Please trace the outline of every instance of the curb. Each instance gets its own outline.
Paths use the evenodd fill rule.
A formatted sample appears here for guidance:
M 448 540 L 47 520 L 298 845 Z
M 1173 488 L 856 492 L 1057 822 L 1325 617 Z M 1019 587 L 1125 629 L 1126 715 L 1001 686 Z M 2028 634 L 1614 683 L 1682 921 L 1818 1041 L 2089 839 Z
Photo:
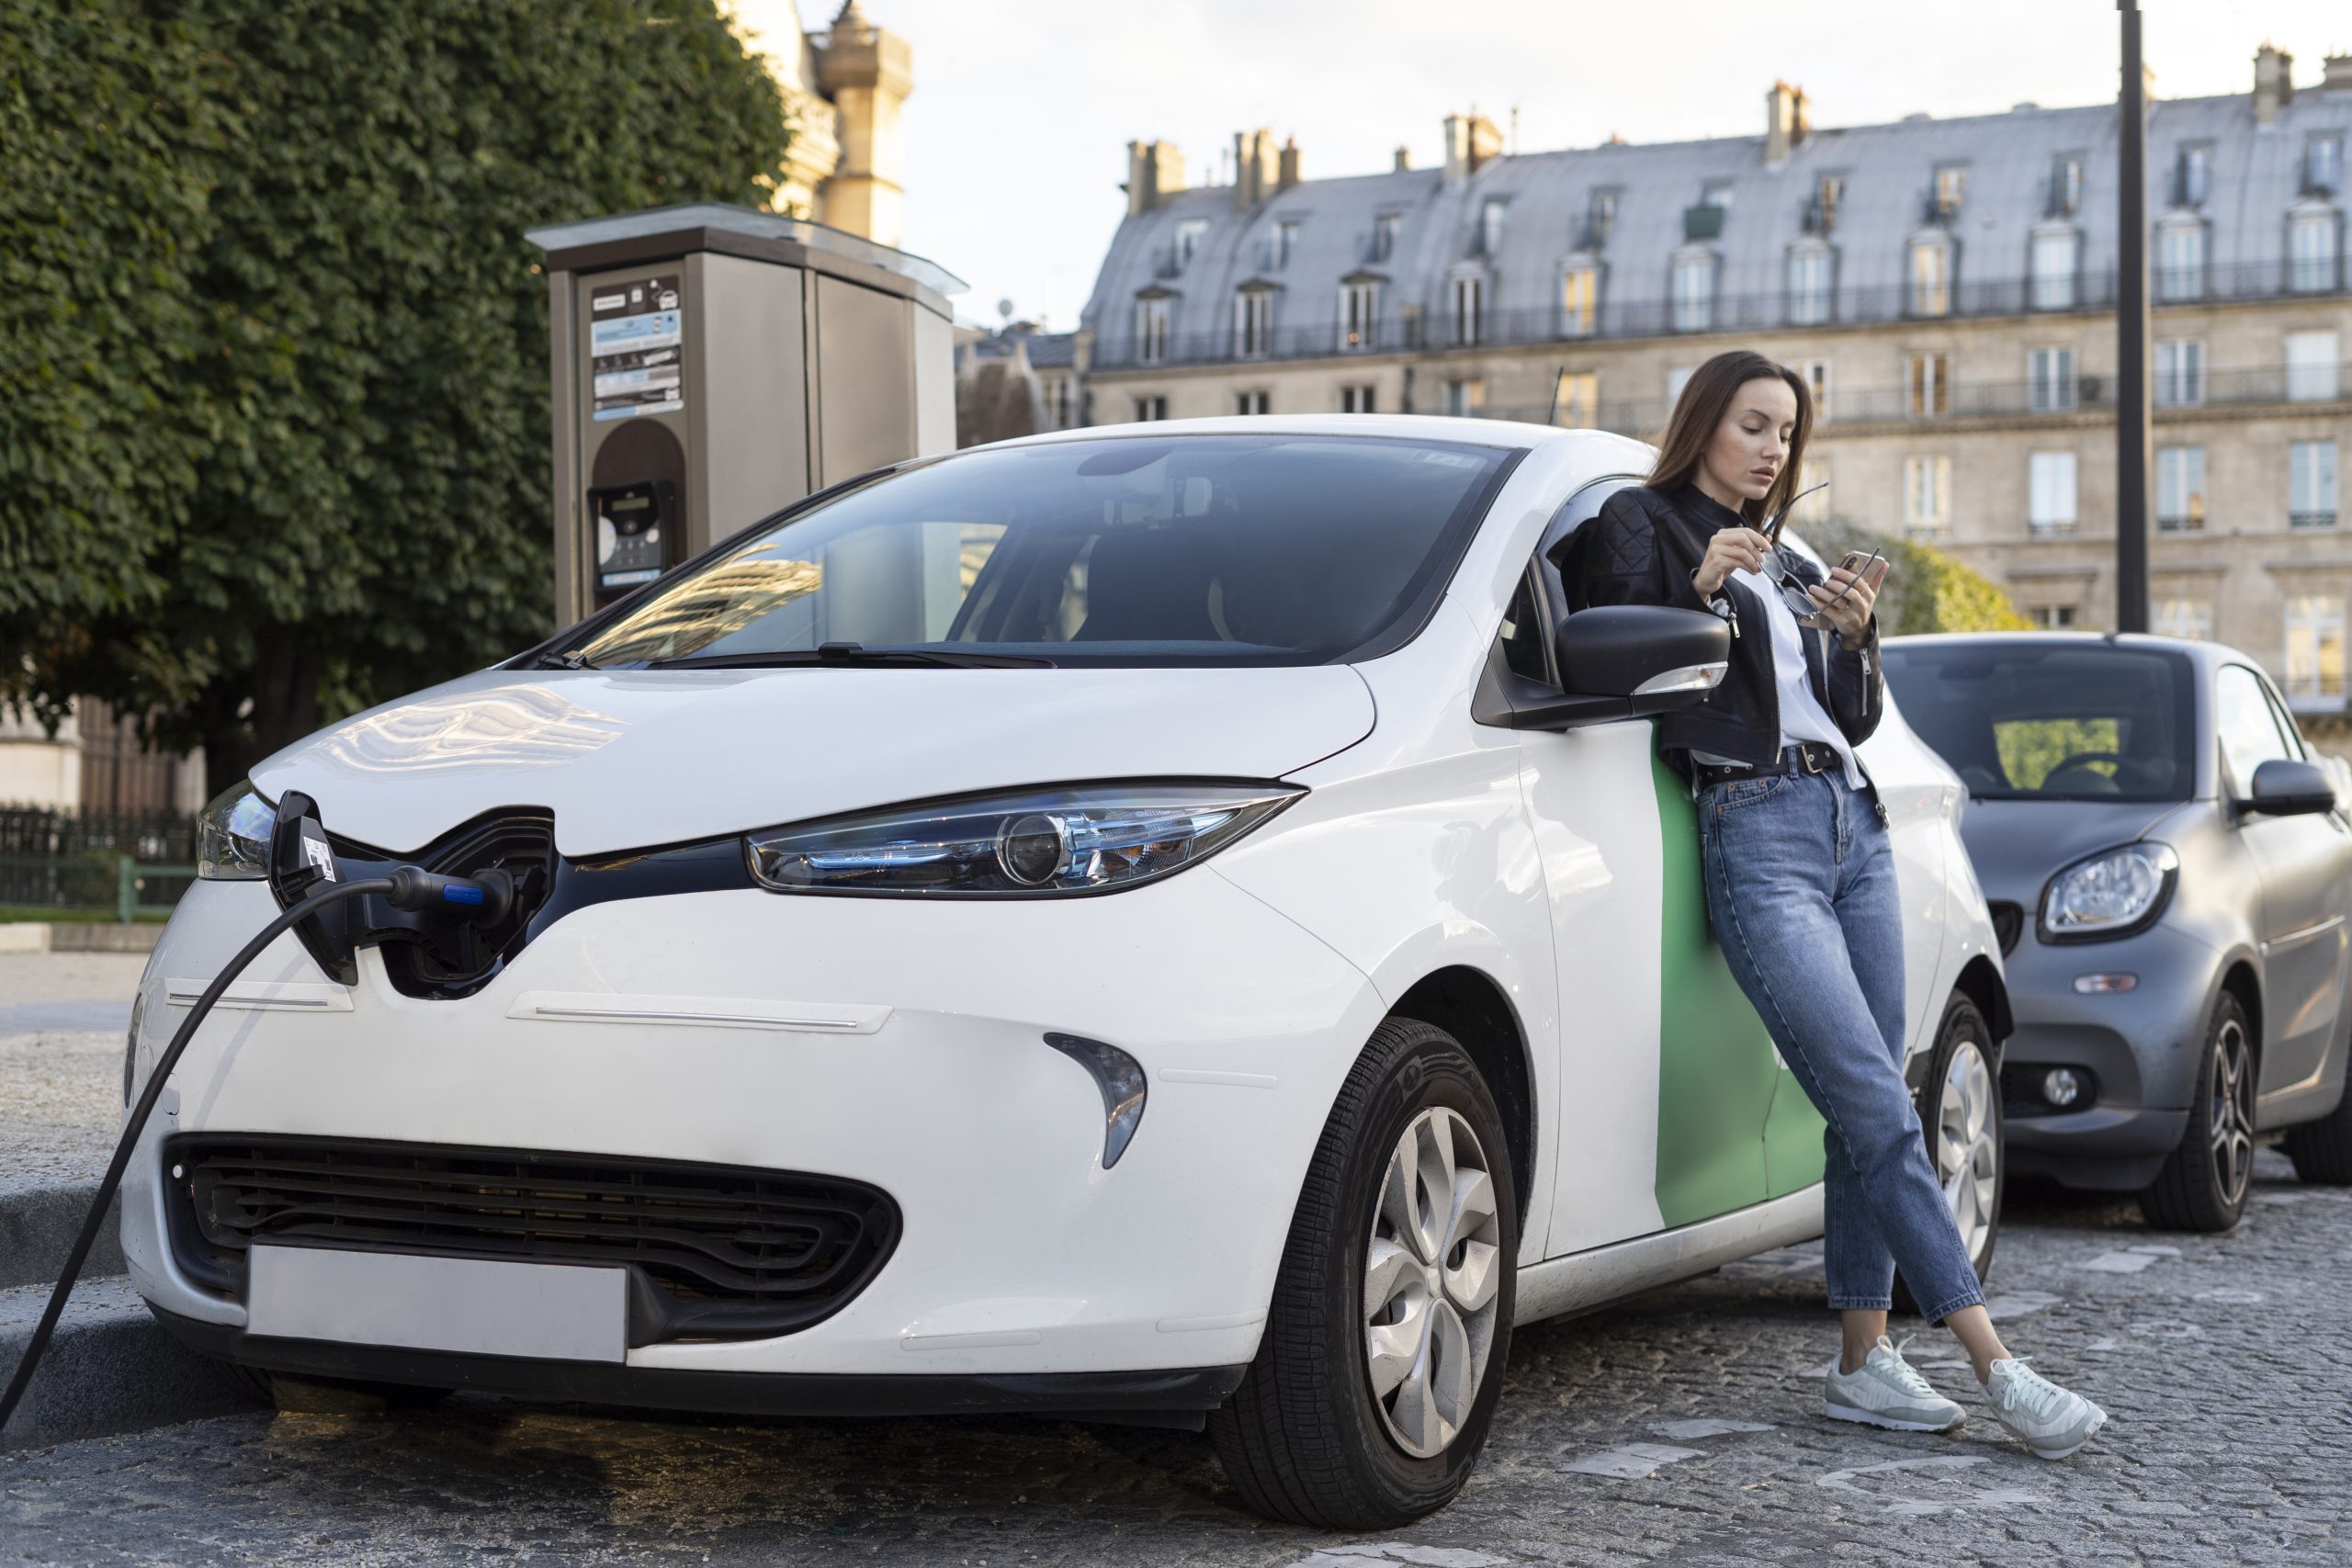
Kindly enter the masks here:
M 229 1368 L 181 1345 L 156 1323 L 126 1277 L 78 1283 L 23 1404 L 0 1436 L 0 1450 L 41 1447 L 265 1407 L 255 1393 Z M 51 1289 L 39 1284 L 0 1293 L 0 1358 L 13 1370 Z
M 53 1283 L 85 1216 L 96 1181 L 77 1185 L 0 1192 L 0 1292 Z M 117 1195 L 81 1275 L 85 1280 L 123 1274 L 126 1267 L 119 1241 L 120 1200 Z

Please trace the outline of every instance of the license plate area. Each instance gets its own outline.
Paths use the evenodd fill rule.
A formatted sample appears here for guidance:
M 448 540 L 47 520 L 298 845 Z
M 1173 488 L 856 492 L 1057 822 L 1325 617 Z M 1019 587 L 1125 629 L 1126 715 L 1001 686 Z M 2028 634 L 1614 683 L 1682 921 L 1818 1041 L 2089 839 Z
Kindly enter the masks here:
M 263 1245 L 250 1248 L 247 1291 L 247 1330 L 251 1335 L 529 1359 L 621 1363 L 627 1356 L 628 1275 L 622 1269 Z

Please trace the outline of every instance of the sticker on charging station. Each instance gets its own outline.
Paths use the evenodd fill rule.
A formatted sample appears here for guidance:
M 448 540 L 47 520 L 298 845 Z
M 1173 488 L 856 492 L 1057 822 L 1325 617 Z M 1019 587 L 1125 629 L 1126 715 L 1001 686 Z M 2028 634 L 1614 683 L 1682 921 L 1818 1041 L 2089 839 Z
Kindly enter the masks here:
M 593 378 L 593 421 L 604 422 L 652 413 L 675 413 L 683 411 L 682 360 L 682 318 L 678 276 L 673 274 L 591 288 L 591 368 Z

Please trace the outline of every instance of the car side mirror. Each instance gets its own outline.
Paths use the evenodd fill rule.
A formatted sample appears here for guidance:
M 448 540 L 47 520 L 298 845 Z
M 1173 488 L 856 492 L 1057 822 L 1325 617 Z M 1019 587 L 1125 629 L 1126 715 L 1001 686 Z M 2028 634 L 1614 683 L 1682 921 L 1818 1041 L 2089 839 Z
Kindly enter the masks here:
M 2334 784 L 2325 769 L 2314 762 L 2288 759 L 2272 759 L 2257 765 L 2251 784 L 2251 797 L 2237 803 L 2242 809 L 2272 817 L 2324 813 L 2334 809 L 2337 804 Z
M 1481 723 L 1509 728 L 1556 730 L 1667 712 L 1697 701 L 1720 682 L 1728 665 L 1730 635 L 1725 621 L 1709 613 L 1656 605 L 1592 606 L 1566 616 L 1555 628 L 1555 645 L 1565 692 L 1510 671 L 1497 649 L 1478 690 L 1473 716 Z

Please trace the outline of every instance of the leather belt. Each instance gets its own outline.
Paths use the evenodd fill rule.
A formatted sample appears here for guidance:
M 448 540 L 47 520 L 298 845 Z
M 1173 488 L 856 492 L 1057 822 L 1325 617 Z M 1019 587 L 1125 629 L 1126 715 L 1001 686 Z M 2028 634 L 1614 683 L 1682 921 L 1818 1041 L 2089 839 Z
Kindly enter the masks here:
M 1722 766 L 1693 762 L 1694 776 L 1700 785 L 1752 780 L 1777 775 L 1829 773 L 1843 776 L 1845 761 L 1837 749 L 1824 742 L 1804 741 L 1786 747 L 1773 763 L 1753 766 Z

